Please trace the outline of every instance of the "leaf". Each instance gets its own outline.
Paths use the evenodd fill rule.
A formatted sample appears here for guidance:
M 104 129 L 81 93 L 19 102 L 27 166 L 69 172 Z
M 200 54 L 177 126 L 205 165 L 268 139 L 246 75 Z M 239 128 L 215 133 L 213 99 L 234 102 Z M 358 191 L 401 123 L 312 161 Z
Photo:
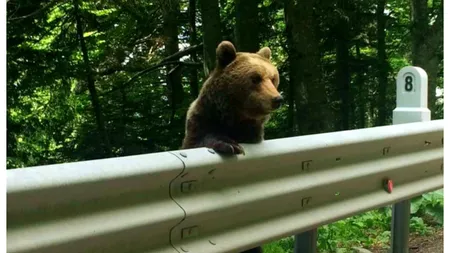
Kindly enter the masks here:
M 423 202 L 423 198 L 421 197 L 417 197 L 419 198 L 415 198 L 411 200 L 411 204 L 410 213 L 413 214 L 417 213 L 420 209 L 421 206 Z
M 433 218 L 438 224 L 443 225 L 444 215 L 444 213 L 443 206 L 436 206 L 430 207 L 432 206 L 428 207 L 427 207 L 425 212 L 429 215 L 433 217 Z
M 89 32 L 85 32 L 83 35 L 83 37 L 88 37 L 96 33 L 98 31 L 91 31 Z

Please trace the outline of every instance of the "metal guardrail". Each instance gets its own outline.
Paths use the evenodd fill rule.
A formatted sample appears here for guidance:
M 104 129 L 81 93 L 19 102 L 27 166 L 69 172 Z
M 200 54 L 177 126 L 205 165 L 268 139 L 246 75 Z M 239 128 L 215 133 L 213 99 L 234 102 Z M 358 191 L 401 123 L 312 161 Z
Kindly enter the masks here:
M 169 184 L 183 169 L 183 163 L 170 153 L 158 153 L 156 154 L 142 155 L 118 158 L 35 167 L 7 171 L 7 252 L 159 252 L 174 252 L 169 239 L 170 228 L 176 225 L 185 215 L 182 209 L 170 198 Z
M 224 158 L 205 148 L 194 149 L 91 161 L 7 170 L 7 251 L 12 253 L 63 252 L 193 252 L 204 253 L 237 252 L 369 210 L 391 204 L 443 187 L 443 120 L 430 121 L 272 140 L 255 145 L 243 144 L 247 155 Z M 384 179 L 391 179 L 395 187 L 389 194 L 383 187 Z

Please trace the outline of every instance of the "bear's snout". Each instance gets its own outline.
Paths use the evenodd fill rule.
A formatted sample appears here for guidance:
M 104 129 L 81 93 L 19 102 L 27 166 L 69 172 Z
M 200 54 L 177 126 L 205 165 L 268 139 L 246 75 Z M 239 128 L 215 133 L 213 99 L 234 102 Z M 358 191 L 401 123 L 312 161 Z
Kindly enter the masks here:
M 278 96 L 272 99 L 272 106 L 274 109 L 278 109 L 281 105 L 283 101 L 284 100 L 282 96 Z

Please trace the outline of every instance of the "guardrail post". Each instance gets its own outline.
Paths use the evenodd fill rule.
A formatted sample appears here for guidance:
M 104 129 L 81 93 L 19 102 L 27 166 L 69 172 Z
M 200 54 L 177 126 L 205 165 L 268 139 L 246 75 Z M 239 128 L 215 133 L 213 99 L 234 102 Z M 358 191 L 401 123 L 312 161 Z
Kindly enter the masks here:
M 317 251 L 317 228 L 313 229 L 300 234 L 295 235 L 294 252 L 295 253 L 316 253 Z
M 428 79 L 427 74 L 422 68 L 410 66 L 408 66 L 401 69 L 397 75 L 396 84 L 396 106 L 397 106 L 393 112 L 393 124 L 398 124 L 427 121 L 430 121 L 431 115 L 427 105 L 428 87 Z M 410 210 L 411 200 L 404 200 L 393 205 L 392 212 L 391 235 L 391 246 L 390 253 L 409 253 L 409 232 Z

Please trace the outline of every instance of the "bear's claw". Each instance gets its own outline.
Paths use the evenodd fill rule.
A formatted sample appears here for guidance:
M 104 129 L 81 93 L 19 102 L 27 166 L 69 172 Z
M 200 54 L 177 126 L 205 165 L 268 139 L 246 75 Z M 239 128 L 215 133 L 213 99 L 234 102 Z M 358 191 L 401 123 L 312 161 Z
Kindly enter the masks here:
M 226 136 L 206 135 L 203 141 L 204 148 L 205 147 L 213 149 L 216 153 L 223 155 L 236 155 L 241 154 L 245 155 L 245 153 L 244 149 L 239 143 L 232 139 Z
M 212 146 L 211 148 L 215 151 L 220 154 L 227 155 L 236 155 L 241 154 L 245 155 L 245 151 L 244 151 L 243 147 L 236 143 L 231 143 L 223 141 L 216 141 Z

